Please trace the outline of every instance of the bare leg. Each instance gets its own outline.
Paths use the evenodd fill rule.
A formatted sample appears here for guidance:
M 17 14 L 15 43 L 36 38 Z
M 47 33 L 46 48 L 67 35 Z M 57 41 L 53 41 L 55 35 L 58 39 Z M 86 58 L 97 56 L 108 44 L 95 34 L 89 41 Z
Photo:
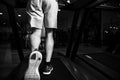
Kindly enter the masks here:
M 53 35 L 53 30 L 51 29 L 47 29 L 46 32 L 46 47 L 45 45 L 46 53 L 46 62 L 50 62 L 51 60 L 52 55 L 54 46 L 54 42 Z
M 39 49 L 39 46 L 41 42 L 41 29 L 38 29 L 34 30 L 34 31 L 30 36 L 31 48 L 32 51 L 36 50 L 34 49 Z

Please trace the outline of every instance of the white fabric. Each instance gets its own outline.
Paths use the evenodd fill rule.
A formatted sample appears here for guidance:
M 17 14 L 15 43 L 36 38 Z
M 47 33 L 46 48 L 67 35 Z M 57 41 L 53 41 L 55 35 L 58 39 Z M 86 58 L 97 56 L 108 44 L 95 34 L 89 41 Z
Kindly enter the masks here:
M 33 27 L 37 28 L 42 29 L 43 25 L 44 25 L 45 28 L 57 28 L 57 18 L 58 8 L 58 4 L 56 0 L 29 0 L 28 3 L 26 11 L 28 13 L 29 23 L 31 27 Z

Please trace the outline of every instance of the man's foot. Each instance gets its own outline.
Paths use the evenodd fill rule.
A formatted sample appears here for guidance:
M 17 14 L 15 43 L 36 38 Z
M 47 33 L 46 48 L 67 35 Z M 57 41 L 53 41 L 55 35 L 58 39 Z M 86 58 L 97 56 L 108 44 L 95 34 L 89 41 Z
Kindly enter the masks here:
M 52 65 L 46 65 L 43 72 L 44 75 L 50 75 L 53 69 Z
M 38 69 L 41 63 L 42 59 L 42 54 L 38 51 L 34 51 L 30 54 L 29 59 L 28 67 L 25 74 L 24 80 L 40 80 L 40 76 L 39 69 Z

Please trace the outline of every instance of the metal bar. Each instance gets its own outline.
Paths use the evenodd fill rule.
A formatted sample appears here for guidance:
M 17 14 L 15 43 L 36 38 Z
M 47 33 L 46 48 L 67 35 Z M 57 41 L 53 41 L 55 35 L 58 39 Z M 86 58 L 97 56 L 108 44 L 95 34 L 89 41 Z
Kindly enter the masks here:
M 75 41 L 75 45 L 74 43 L 73 48 L 71 54 L 71 60 L 74 60 L 77 54 L 77 53 L 80 43 L 81 36 L 84 29 L 84 27 L 87 15 L 88 10 L 84 9 L 81 10 L 81 14 L 80 14 L 82 19 L 81 20 L 80 26 L 79 27 L 79 31 L 77 35 L 77 39 Z
M 70 55 L 70 54 L 74 40 L 74 35 L 77 25 L 80 11 L 75 11 L 72 24 L 70 35 L 69 39 L 66 53 L 66 57 L 69 57 Z

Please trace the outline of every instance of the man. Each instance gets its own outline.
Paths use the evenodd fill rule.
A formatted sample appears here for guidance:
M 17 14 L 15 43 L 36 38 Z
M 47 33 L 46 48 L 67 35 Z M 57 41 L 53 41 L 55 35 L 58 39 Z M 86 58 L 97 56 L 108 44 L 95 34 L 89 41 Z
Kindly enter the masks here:
M 32 32 L 30 36 L 31 50 L 30 56 L 29 57 L 29 61 L 28 68 L 25 74 L 25 79 L 31 78 L 40 79 L 40 75 L 38 69 L 42 60 L 42 54 L 38 51 L 41 41 L 41 33 L 43 28 L 43 24 L 44 25 L 46 33 L 45 32 L 46 36 L 45 51 L 46 53 L 45 68 L 43 72 L 43 74 L 49 75 L 53 69 L 52 65 L 50 64 L 53 51 L 54 44 L 53 33 L 53 29 L 56 29 L 57 27 L 57 22 L 58 6 L 58 2 L 55 0 L 29 0 L 28 3 L 26 10 L 28 15 L 29 20 L 29 24 L 31 28 Z

